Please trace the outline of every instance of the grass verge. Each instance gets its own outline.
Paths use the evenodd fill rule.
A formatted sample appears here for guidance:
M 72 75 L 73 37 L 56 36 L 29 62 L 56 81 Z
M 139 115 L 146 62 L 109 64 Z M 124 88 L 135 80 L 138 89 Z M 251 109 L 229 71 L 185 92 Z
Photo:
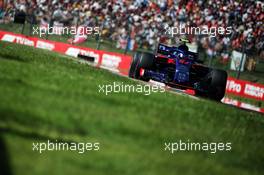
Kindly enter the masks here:
M 0 42 L 0 146 L 6 148 L 1 151 L 2 158 L 7 165 L 6 170 L 16 174 L 92 174 L 99 175 L 104 174 L 112 175 L 120 174 L 125 175 L 145 174 L 184 174 L 197 175 L 212 174 L 219 175 L 228 174 L 255 175 L 264 173 L 263 163 L 264 159 L 264 151 L 263 147 L 264 141 L 264 117 L 258 114 L 241 110 L 225 105 L 205 100 L 195 100 L 188 97 L 166 93 L 157 93 L 147 96 L 136 93 L 124 93 L 105 95 L 99 92 L 98 85 L 110 84 L 114 81 L 137 85 L 134 81 L 85 65 L 77 63 L 58 54 L 25 46 Z M 32 142 L 45 142 L 49 139 L 54 140 L 81 142 L 100 142 L 100 151 L 82 154 L 68 151 L 51 151 L 40 154 L 32 150 Z M 170 153 L 164 150 L 164 142 L 176 142 L 180 140 L 194 142 L 232 142 L 232 150 L 228 152 L 219 152 L 215 153 L 194 151 Z

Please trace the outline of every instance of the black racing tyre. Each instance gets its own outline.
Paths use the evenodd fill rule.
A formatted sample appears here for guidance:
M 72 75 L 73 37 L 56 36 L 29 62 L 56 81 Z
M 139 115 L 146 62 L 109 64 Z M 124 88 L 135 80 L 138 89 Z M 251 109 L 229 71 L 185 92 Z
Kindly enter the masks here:
M 153 69 L 155 55 L 151 53 L 143 52 L 142 54 L 141 52 L 140 58 L 139 67 L 145 69 Z
M 140 77 L 140 69 L 146 69 L 150 70 L 153 69 L 154 65 L 154 58 L 155 58 L 154 54 L 149 53 L 145 52 L 138 52 L 134 55 L 130 68 L 129 73 L 129 77 L 130 77 L 143 80 L 144 81 L 148 81 L 151 79 L 144 77 Z
M 222 70 L 214 69 L 210 72 L 210 77 L 211 81 L 209 87 L 208 97 L 213 100 L 220 101 L 224 97 L 225 93 L 227 78 L 227 72 Z
M 129 72 L 129 77 L 134 78 L 135 78 L 135 73 L 136 67 L 138 63 L 139 58 L 141 54 L 140 52 L 136 52 L 133 57 L 130 67 Z

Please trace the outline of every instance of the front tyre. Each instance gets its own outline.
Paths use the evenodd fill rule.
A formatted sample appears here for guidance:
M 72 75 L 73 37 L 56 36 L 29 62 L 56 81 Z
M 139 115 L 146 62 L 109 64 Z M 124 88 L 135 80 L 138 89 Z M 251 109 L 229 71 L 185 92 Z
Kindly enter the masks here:
M 140 58 L 141 54 L 140 52 L 136 52 L 134 55 L 130 66 L 129 73 L 128 75 L 130 76 L 128 77 L 135 78 L 135 73 L 139 58 Z
M 222 70 L 214 69 L 210 72 L 210 79 L 211 79 L 209 87 L 208 96 L 209 98 L 218 101 L 222 101 L 220 100 L 224 97 L 225 93 L 227 78 L 227 72 Z
M 137 79 L 140 79 L 144 81 L 148 81 L 151 79 L 143 76 L 140 76 L 140 70 L 142 69 L 146 69 L 150 70 L 153 69 L 154 65 L 154 58 L 155 58 L 154 54 L 149 53 L 145 52 L 136 52 L 136 53 L 133 57 L 133 59 L 130 68 L 129 73 L 129 77 Z

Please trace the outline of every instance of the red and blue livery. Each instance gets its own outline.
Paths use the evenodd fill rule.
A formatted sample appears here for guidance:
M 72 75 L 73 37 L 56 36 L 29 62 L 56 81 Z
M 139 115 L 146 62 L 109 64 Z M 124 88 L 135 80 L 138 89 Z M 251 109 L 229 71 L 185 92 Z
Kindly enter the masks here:
M 219 101 L 223 98 L 225 94 L 225 90 L 227 79 L 227 75 L 226 71 L 212 68 L 206 66 L 202 64 L 203 62 L 199 60 L 197 54 L 188 50 L 188 48 L 185 43 L 178 47 L 172 46 L 168 46 L 164 44 L 159 44 L 154 54 L 146 52 L 136 52 L 133 57 L 129 72 L 129 77 L 146 81 L 152 80 L 164 83 L 171 87 L 183 89 L 190 89 L 194 91 L 197 95 L 209 98 L 215 100 Z

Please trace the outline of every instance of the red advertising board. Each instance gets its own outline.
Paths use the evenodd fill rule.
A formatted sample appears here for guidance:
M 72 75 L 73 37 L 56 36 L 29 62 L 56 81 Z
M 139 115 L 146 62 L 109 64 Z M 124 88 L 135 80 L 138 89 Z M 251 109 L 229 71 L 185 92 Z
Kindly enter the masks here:
M 94 62 L 92 64 L 95 66 L 107 69 L 116 72 L 126 75 L 127 75 L 129 66 L 130 65 L 131 57 L 127 55 L 99 50 L 94 49 L 90 48 L 76 46 L 65 43 L 58 42 L 45 40 L 33 37 L 26 36 L 19 34 L 15 34 L 10 32 L 0 31 L 0 40 L 14 43 L 26 45 L 34 47 L 48 50 L 58 52 L 62 54 L 64 54 L 75 57 L 78 57 L 78 55 L 88 56 L 94 58 Z
M 264 101 L 264 85 L 255 83 L 250 83 L 252 82 L 242 80 L 238 80 L 234 78 L 229 77 L 227 82 L 226 91 L 227 94 L 231 94 L 244 97 L 246 98 L 250 98 L 261 101 Z

